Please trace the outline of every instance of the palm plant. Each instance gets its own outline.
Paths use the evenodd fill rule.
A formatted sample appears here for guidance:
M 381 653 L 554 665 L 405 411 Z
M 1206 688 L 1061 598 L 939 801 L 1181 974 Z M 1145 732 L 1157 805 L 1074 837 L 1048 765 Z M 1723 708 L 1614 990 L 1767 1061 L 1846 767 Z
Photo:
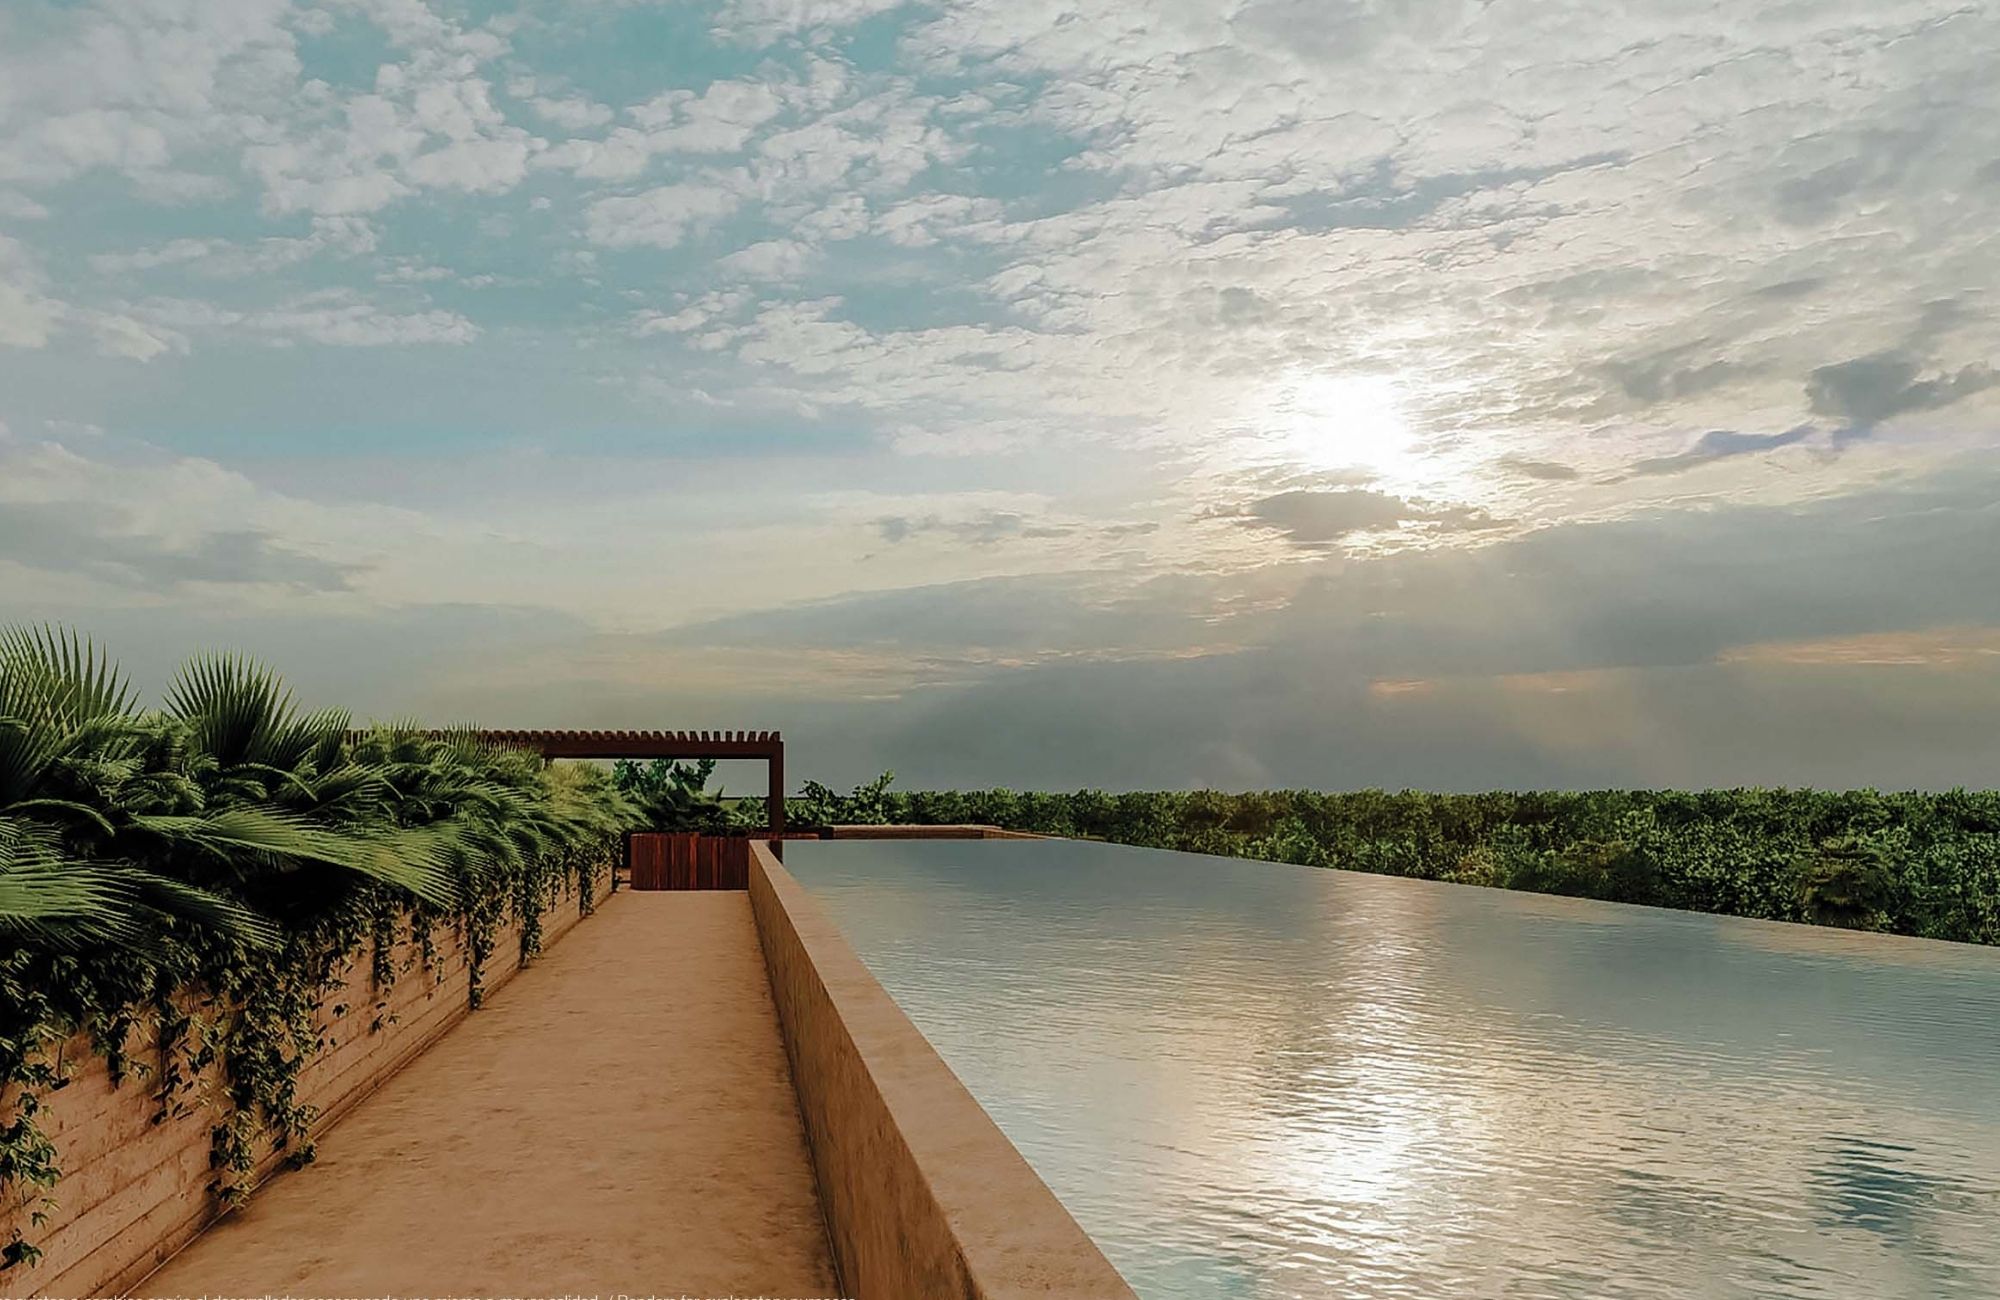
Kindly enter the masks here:
M 120 823 L 135 825 L 144 814 L 133 812 L 181 785 L 173 780 L 148 779 L 149 728 L 131 713 L 132 691 L 118 670 L 86 640 L 45 629 L 0 632 L 0 932 L 48 946 L 72 947 L 96 943 L 136 943 L 173 921 L 204 925 L 247 944 L 269 945 L 275 937 L 269 922 L 233 900 L 122 854 Z
M 228 877 L 235 888 L 296 912 L 319 910 L 357 882 L 326 878 L 312 868 L 328 866 L 404 890 L 436 906 L 449 906 L 457 896 L 450 864 L 427 839 L 405 835 L 381 810 L 396 794 L 380 774 L 346 757 L 351 717 L 339 709 L 302 714 L 274 674 L 252 661 L 234 655 L 199 658 L 187 664 L 167 694 L 166 716 L 178 724 L 189 745 L 194 808 L 134 819 L 134 829 L 202 858 L 197 868 Z
M 405 726 L 356 734 L 345 711 L 302 712 L 274 673 L 238 655 L 199 657 L 181 670 L 159 711 L 137 712 L 128 682 L 91 643 L 65 631 L 0 631 L 0 1099 L 0 1193 L 13 1198 L 15 1183 L 47 1192 L 59 1176 L 54 1147 L 36 1124 L 40 1091 L 60 1085 L 61 1064 L 50 1048 L 82 1028 L 119 1073 L 130 1029 L 150 1016 L 164 1045 L 184 1038 L 194 1015 L 209 1015 L 201 1050 L 219 1055 L 232 1114 L 214 1127 L 212 1159 L 225 1198 L 256 1168 L 258 1133 L 295 1159 L 310 1157 L 310 1111 L 296 1097 L 297 1070 L 321 1045 L 313 1009 L 343 962 L 372 942 L 378 988 L 395 979 L 394 932 L 406 916 L 428 963 L 434 927 L 450 922 L 467 945 L 470 1002 L 479 1003 L 480 972 L 510 908 L 518 919 L 523 957 L 539 949 L 541 916 L 573 875 L 585 908 L 591 875 L 632 810 L 598 769 L 551 772 L 535 756 L 488 747 L 472 732 L 436 734 Z M 35 1256 L 35 1247 L 16 1233 L 0 1246 L 0 1269 Z M 193 990 L 203 1011 L 186 1011 L 178 995 Z
M 138 941 L 163 924 L 201 925 L 241 941 L 268 945 L 275 934 L 269 917 L 296 925 L 372 888 L 385 888 L 446 910 L 473 889 L 513 880 L 535 864 L 597 850 L 632 819 L 631 805 L 601 776 L 584 769 L 557 782 L 533 756 L 487 747 L 470 731 L 435 733 L 404 726 L 356 734 L 344 710 L 301 711 L 273 672 L 239 655 L 209 656 L 190 661 L 170 687 L 162 712 L 139 714 L 127 679 L 92 643 L 66 631 L 19 629 L 0 633 L 0 933 L 45 946 Z

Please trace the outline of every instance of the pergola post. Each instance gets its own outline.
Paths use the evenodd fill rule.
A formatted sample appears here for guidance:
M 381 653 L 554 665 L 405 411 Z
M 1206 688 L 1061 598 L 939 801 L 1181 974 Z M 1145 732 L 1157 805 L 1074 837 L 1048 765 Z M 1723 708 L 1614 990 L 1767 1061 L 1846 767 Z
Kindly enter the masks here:
M 773 734 L 773 747 L 767 765 L 768 777 L 767 800 L 767 825 L 774 841 L 782 841 L 786 831 L 785 781 L 784 752 L 783 742 Z

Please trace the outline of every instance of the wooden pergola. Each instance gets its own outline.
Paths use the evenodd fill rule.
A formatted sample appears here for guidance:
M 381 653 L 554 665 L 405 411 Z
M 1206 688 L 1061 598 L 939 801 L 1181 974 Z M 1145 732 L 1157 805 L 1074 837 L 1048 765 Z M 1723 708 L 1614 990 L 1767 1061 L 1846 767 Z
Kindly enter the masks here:
M 784 743 L 778 732 L 721 731 L 569 730 L 483 730 L 477 733 L 484 742 L 531 750 L 548 759 L 666 759 L 670 760 L 731 759 L 761 760 L 767 764 L 767 825 L 772 836 L 782 836 L 786 829 L 784 794 Z

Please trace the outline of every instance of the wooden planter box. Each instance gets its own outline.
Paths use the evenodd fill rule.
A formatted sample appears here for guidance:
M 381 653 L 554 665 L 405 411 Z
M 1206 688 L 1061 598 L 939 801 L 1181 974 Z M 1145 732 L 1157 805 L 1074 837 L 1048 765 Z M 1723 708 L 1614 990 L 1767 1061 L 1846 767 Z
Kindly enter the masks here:
M 627 846 L 631 888 L 638 890 L 740 890 L 748 888 L 749 842 L 748 837 L 708 835 L 697 833 L 631 833 Z

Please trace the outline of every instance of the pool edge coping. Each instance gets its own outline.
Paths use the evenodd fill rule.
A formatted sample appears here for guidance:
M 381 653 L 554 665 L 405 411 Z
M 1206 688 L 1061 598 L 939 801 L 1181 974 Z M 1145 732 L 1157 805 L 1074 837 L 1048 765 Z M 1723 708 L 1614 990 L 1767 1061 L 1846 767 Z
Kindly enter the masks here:
M 914 1296 L 962 1296 L 977 1300 L 1137 1300 L 1129 1285 L 860 959 L 839 929 L 762 841 L 751 845 L 749 891 L 836 1263 L 843 1285 L 858 1300 L 894 1300 Z

